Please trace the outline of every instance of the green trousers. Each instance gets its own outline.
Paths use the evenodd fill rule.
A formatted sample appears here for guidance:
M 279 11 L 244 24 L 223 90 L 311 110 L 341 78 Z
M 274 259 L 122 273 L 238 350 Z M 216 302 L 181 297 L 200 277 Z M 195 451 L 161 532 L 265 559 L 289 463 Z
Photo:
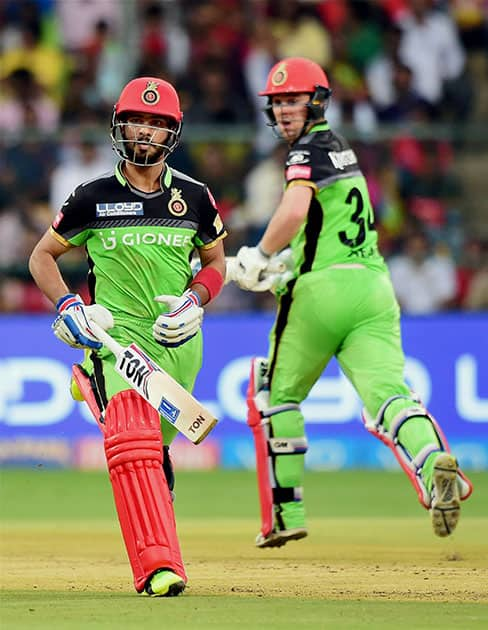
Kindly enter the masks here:
M 414 404 L 410 391 L 404 380 L 404 355 L 401 342 L 399 309 L 388 273 L 361 268 L 357 269 L 329 268 L 324 270 L 306 273 L 298 278 L 290 292 L 281 296 L 275 323 L 270 334 L 269 364 L 270 376 L 270 407 L 291 403 L 302 403 L 332 357 L 336 357 L 342 370 L 354 387 L 370 415 L 375 418 L 382 404 L 392 396 L 407 396 L 396 401 L 386 410 L 385 424 L 388 429 L 392 419 L 402 410 Z M 400 436 L 414 454 L 427 444 L 439 442 L 430 422 L 427 418 L 415 418 L 400 429 Z M 297 487 L 303 484 L 304 455 L 298 454 L 275 457 L 275 475 L 277 483 L 283 487 Z M 274 437 L 304 437 L 304 417 L 298 409 L 271 416 L 271 430 Z

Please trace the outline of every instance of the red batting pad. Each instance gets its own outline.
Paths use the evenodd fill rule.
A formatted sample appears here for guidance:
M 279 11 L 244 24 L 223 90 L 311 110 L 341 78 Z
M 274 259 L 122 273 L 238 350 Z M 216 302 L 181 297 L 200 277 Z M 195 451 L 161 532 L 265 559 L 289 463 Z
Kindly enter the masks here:
M 142 592 L 148 579 L 154 571 L 160 568 L 169 568 L 187 581 L 178 541 L 172 500 L 162 468 L 163 454 L 159 414 L 134 390 L 125 390 L 115 395 L 108 404 L 105 416 L 105 452 L 117 511 L 123 536 L 134 577 L 134 584 L 137 591 Z
M 250 379 L 247 391 L 247 405 L 248 409 L 247 422 L 252 430 L 254 439 L 256 458 L 256 468 L 261 514 L 261 532 L 265 538 L 270 534 L 273 528 L 273 499 L 268 466 L 270 465 L 268 449 L 268 442 L 262 422 L 261 412 L 256 408 L 255 397 L 256 394 L 254 377 L 255 373 L 254 366 L 254 360 L 252 360 L 251 365 Z

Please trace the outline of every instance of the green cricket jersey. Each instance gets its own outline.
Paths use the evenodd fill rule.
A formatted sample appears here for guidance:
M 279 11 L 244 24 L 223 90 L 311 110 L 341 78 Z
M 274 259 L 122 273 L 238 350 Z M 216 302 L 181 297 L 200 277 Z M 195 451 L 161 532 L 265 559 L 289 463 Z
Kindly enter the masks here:
M 369 268 L 385 270 L 385 263 L 377 248 L 377 234 L 374 228 L 374 215 L 365 180 L 359 167 L 355 153 L 344 138 L 331 131 L 327 123 L 314 125 L 309 133 L 301 137 L 291 148 L 287 157 L 285 175 L 288 186 L 306 182 L 312 186 L 315 193 L 310 205 L 307 219 L 291 243 L 294 254 L 297 275 L 310 271 L 316 271 L 340 263 L 360 263 Z
M 65 245 L 85 246 L 89 265 L 88 282 L 92 301 L 104 305 L 114 314 L 115 319 L 127 317 L 153 322 L 161 312 L 161 305 L 153 301 L 155 296 L 161 294 L 181 295 L 191 279 L 190 259 L 194 248 L 210 248 L 226 234 L 215 203 L 206 185 L 166 166 L 161 179 L 161 190 L 151 193 L 145 193 L 133 188 L 123 175 L 120 162 L 114 171 L 78 186 L 60 210 L 51 227 L 52 234 Z

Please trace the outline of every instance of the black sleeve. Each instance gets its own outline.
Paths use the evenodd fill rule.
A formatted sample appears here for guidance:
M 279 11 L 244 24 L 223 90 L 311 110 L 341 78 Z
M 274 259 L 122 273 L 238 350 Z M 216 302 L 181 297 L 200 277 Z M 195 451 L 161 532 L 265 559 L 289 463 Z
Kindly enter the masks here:
M 195 239 L 196 247 L 204 247 L 209 246 L 217 240 L 226 236 L 227 232 L 218 211 L 217 205 L 213 196 L 207 186 L 203 186 L 200 206 L 200 223 L 198 232 Z
M 316 144 L 312 143 L 304 143 L 293 147 L 288 154 L 285 167 L 285 178 L 288 185 L 291 181 L 303 180 L 309 181 L 321 189 L 328 181 L 336 179 L 345 173 L 350 174 L 359 168 L 355 153 L 346 143 L 340 142 L 338 137 L 334 137 L 333 142 Z
M 82 185 L 76 188 L 63 205 L 52 222 L 51 227 L 53 231 L 64 239 L 70 242 L 75 239 L 76 243 L 72 243 L 78 245 L 84 240 L 79 235 L 84 232 L 89 221 L 90 207 L 89 201 L 86 197 L 86 192 Z

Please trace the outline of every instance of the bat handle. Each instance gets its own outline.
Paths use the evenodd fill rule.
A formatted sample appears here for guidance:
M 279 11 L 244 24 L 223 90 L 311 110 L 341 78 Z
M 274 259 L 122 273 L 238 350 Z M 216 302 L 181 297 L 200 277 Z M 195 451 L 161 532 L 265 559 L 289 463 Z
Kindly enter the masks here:
M 94 321 L 90 319 L 90 325 L 97 338 L 116 356 L 123 350 L 123 347 L 114 339 L 101 327 Z

